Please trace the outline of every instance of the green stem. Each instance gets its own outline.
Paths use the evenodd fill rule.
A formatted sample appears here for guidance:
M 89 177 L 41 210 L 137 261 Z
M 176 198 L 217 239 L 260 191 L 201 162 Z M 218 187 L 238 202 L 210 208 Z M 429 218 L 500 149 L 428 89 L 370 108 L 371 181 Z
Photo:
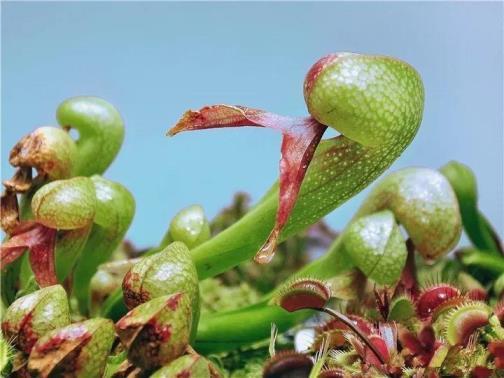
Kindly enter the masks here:
M 504 258 L 488 251 L 482 251 L 474 249 L 468 249 L 463 251 L 461 255 L 461 259 L 464 264 L 481 268 L 496 274 L 496 275 L 504 274 Z
M 496 235 L 491 226 L 482 213 L 478 210 L 478 198 L 476 178 L 470 168 L 456 161 L 452 161 L 442 167 L 440 170 L 448 179 L 454 190 L 458 199 L 464 227 L 468 237 L 476 248 L 482 250 L 495 254 L 502 254 L 502 247 L 496 239 Z
M 280 332 L 287 330 L 315 313 L 310 310 L 301 311 L 293 313 L 289 313 L 279 307 L 273 306 L 256 306 L 234 312 L 219 314 L 216 316 L 207 316 L 204 322 L 200 322 L 195 348 L 198 352 L 206 354 L 234 350 L 270 336 L 271 324 L 276 324 Z M 245 324 L 249 326 L 244 327 Z
M 114 322 L 118 320 L 128 312 L 128 310 L 124 302 L 122 288 L 118 288 L 106 299 L 101 308 L 100 314 L 104 317 L 112 319 Z

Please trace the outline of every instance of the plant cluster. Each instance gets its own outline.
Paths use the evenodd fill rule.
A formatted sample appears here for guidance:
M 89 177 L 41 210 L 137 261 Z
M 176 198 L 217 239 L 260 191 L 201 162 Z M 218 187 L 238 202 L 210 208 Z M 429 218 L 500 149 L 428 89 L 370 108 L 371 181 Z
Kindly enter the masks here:
M 213 128 L 252 126 L 272 128 L 283 133 L 279 180 L 252 209 L 245 194 L 237 194 L 232 204 L 210 221 L 198 204 L 183 209 L 173 218 L 157 246 L 138 252 L 124 239 L 135 212 L 135 200 L 125 187 L 102 176 L 119 151 L 124 137 L 124 124 L 117 110 L 106 101 L 92 97 L 74 97 L 63 102 L 55 112 L 60 127 L 41 127 L 24 137 L 11 149 L 9 160 L 16 170 L 12 178 L 3 182 L 1 225 L 6 235 L 0 250 L 2 313 L 0 348 L 0 369 L 3 376 L 74 377 L 377 377 L 504 376 L 504 255 L 499 238 L 478 208 L 476 181 L 470 169 L 453 161 L 440 169 L 408 168 L 387 175 L 376 185 L 347 226 L 339 234 L 329 229 L 322 218 L 378 178 L 412 141 L 421 123 L 424 97 L 422 81 L 412 66 L 389 57 L 341 53 L 324 56 L 308 71 L 303 88 L 309 116 L 293 118 L 243 106 L 214 105 L 187 112 L 167 134 Z M 464 228 L 473 245 L 447 257 L 457 244 Z M 328 126 L 342 135 L 321 140 Z M 310 333 L 307 348 L 299 345 L 299 335 Z M 70 129 L 78 130 L 78 139 L 71 137 Z

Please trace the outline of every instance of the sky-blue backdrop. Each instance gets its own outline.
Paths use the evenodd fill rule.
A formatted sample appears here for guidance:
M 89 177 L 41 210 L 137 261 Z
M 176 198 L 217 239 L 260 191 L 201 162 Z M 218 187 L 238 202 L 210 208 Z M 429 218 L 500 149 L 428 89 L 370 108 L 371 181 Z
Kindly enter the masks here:
M 409 62 L 423 75 L 426 89 L 426 104 L 423 124 L 416 139 L 391 169 L 414 165 L 435 168 L 454 158 L 473 167 L 478 178 L 481 207 L 502 234 L 503 220 L 502 3 L 254 3 L 2 3 L 2 179 L 12 174 L 6 158 L 10 148 L 17 139 L 37 126 L 55 124 L 54 112 L 59 102 L 67 97 L 84 94 L 101 96 L 119 107 L 127 125 L 126 139 L 121 153 L 105 176 L 125 184 L 136 195 L 137 213 L 128 237 L 141 246 L 157 243 L 175 211 L 195 202 L 202 204 L 211 217 L 229 201 L 236 190 L 245 190 L 257 199 L 277 177 L 280 136 L 271 131 L 260 129 L 219 130 L 181 135 L 171 140 L 164 136 L 165 131 L 187 109 L 214 103 L 242 104 L 291 115 L 307 114 L 301 90 L 305 72 L 317 58 L 330 52 L 349 51 L 394 55 Z M 343 227 L 362 199 L 362 194 L 332 213 L 328 218 L 335 228 Z

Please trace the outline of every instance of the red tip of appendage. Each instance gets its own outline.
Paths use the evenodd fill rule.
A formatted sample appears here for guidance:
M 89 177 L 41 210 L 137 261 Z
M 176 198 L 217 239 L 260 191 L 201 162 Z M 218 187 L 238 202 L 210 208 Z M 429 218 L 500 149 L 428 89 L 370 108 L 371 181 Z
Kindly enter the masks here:
M 261 126 L 256 124 L 248 117 L 247 112 L 251 112 L 253 116 L 255 109 L 249 109 L 245 107 L 228 105 L 213 105 L 204 107 L 197 111 L 190 110 L 185 112 L 180 120 L 168 131 L 166 135 L 173 136 L 181 132 L 214 128 L 238 127 L 245 126 Z
M 2 269 L 13 262 L 22 255 L 25 249 L 29 249 L 29 256 L 30 264 L 37 282 L 41 287 L 45 287 L 57 284 L 58 282 L 56 277 L 54 261 L 54 251 L 57 231 L 34 222 L 24 222 L 16 229 L 11 238 L 2 244 L 0 248 L 0 268 Z
M 279 231 L 275 228 L 270 234 L 266 242 L 262 246 L 256 254 L 253 260 L 259 264 L 268 264 L 273 259 L 277 245 L 278 235 L 279 237 Z

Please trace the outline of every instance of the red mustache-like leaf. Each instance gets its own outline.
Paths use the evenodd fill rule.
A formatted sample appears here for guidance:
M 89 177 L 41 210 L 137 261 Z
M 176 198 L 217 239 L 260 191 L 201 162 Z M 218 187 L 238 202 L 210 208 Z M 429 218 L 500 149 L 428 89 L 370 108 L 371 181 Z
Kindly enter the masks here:
M 22 222 L 12 234 L 10 239 L 3 243 L 0 248 L 0 270 L 13 262 L 21 256 L 26 248 L 29 250 L 29 256 L 30 264 L 37 282 L 42 287 L 58 284 L 55 272 L 54 253 L 56 237 L 56 230 L 44 226 L 35 222 Z
M 253 109 L 241 106 L 221 105 L 206 106 L 198 111 L 187 111 L 173 128 L 169 130 L 168 135 L 172 136 L 184 131 L 200 130 L 214 128 L 241 127 L 250 126 L 270 128 L 280 131 L 283 135 L 281 150 L 279 187 L 279 206 L 277 212 L 275 225 L 268 238 L 255 256 L 255 261 L 262 264 L 270 262 L 273 257 L 281 230 L 286 223 L 295 204 L 302 183 L 309 164 L 324 132 L 327 127 L 319 123 L 311 117 L 291 118 L 257 109 Z

